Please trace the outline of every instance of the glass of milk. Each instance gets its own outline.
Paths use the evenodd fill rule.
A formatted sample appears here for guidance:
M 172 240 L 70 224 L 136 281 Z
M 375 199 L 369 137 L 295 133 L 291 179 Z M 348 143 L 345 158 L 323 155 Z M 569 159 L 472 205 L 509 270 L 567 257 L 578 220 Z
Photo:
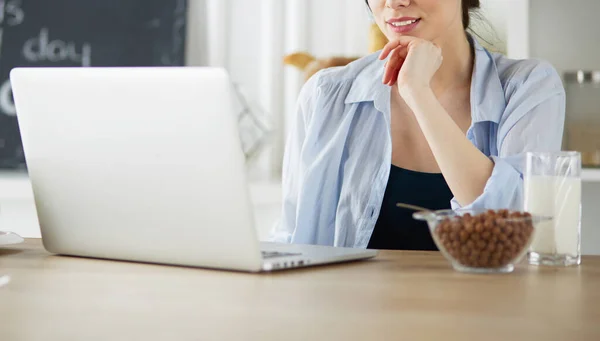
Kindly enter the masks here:
M 535 236 L 528 253 L 528 260 L 530 264 L 537 265 L 564 266 L 579 265 L 581 261 L 580 247 L 581 231 L 581 157 L 579 152 L 535 152 L 527 154 L 526 167 L 524 177 L 524 210 L 532 214 L 553 217 L 548 221 L 539 223 L 536 227 Z

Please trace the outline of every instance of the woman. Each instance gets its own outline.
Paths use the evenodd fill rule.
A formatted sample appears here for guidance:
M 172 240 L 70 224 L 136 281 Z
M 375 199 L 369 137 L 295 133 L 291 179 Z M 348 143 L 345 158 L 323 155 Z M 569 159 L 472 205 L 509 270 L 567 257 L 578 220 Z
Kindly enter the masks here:
M 463 208 L 522 209 L 522 162 L 525 151 L 560 151 L 565 113 L 565 95 L 561 80 L 552 66 L 545 62 L 530 60 L 516 61 L 487 51 L 466 33 L 469 23 L 469 11 L 479 7 L 479 0 L 367 0 L 377 24 L 391 41 L 381 52 L 363 58 L 345 67 L 326 69 L 313 76 L 301 90 L 296 121 L 287 142 L 283 173 L 283 205 L 282 220 L 274 232 L 272 240 L 280 242 L 385 249 L 437 250 L 425 223 L 412 220 L 412 211 L 396 207 L 399 202 L 435 209 Z

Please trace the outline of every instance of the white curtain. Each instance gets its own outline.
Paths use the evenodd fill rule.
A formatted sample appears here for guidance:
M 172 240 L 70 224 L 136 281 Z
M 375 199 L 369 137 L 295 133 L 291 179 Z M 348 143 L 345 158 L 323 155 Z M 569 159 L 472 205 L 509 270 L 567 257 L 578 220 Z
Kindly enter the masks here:
M 290 117 L 294 114 L 297 96 L 304 82 L 302 73 L 292 67 L 284 66 L 282 62 L 284 55 L 295 52 L 304 51 L 322 58 L 336 55 L 345 56 L 360 56 L 367 53 L 369 21 L 365 4 L 358 0 L 190 0 L 190 20 L 188 30 L 190 41 L 188 45 L 188 65 L 207 65 L 227 68 L 235 82 L 242 85 L 248 94 L 262 106 L 269 114 L 273 129 L 272 143 L 262 163 L 262 169 L 275 175 L 280 173 L 285 140 L 289 126 Z

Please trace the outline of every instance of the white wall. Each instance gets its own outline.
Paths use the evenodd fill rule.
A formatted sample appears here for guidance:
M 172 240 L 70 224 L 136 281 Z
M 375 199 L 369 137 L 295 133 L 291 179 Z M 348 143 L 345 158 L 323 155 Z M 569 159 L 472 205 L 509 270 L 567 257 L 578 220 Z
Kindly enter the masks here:
M 187 65 L 194 66 L 201 66 L 208 65 L 208 61 L 207 44 L 208 44 L 207 29 L 206 0 L 189 0 L 188 7 L 187 29 L 186 33 L 187 37 L 186 46 L 186 57 Z
M 600 0 L 574 0 L 570 1 L 558 0 L 530 0 L 530 57 L 548 59 L 561 73 L 567 70 L 589 69 L 600 70 L 600 22 L 599 18 L 600 12 Z

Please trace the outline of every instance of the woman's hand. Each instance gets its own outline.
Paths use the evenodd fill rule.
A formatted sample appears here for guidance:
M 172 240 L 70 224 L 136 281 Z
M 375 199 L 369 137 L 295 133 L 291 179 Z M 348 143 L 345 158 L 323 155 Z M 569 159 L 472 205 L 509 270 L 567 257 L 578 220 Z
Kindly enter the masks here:
M 392 86 L 396 83 L 401 94 L 403 93 L 403 89 L 413 89 L 429 88 L 433 77 L 440 67 L 443 59 L 441 48 L 429 41 L 409 36 L 406 36 L 399 39 L 391 41 L 384 47 L 380 55 L 380 61 L 390 56 L 386 63 L 384 75 L 382 83 Z

